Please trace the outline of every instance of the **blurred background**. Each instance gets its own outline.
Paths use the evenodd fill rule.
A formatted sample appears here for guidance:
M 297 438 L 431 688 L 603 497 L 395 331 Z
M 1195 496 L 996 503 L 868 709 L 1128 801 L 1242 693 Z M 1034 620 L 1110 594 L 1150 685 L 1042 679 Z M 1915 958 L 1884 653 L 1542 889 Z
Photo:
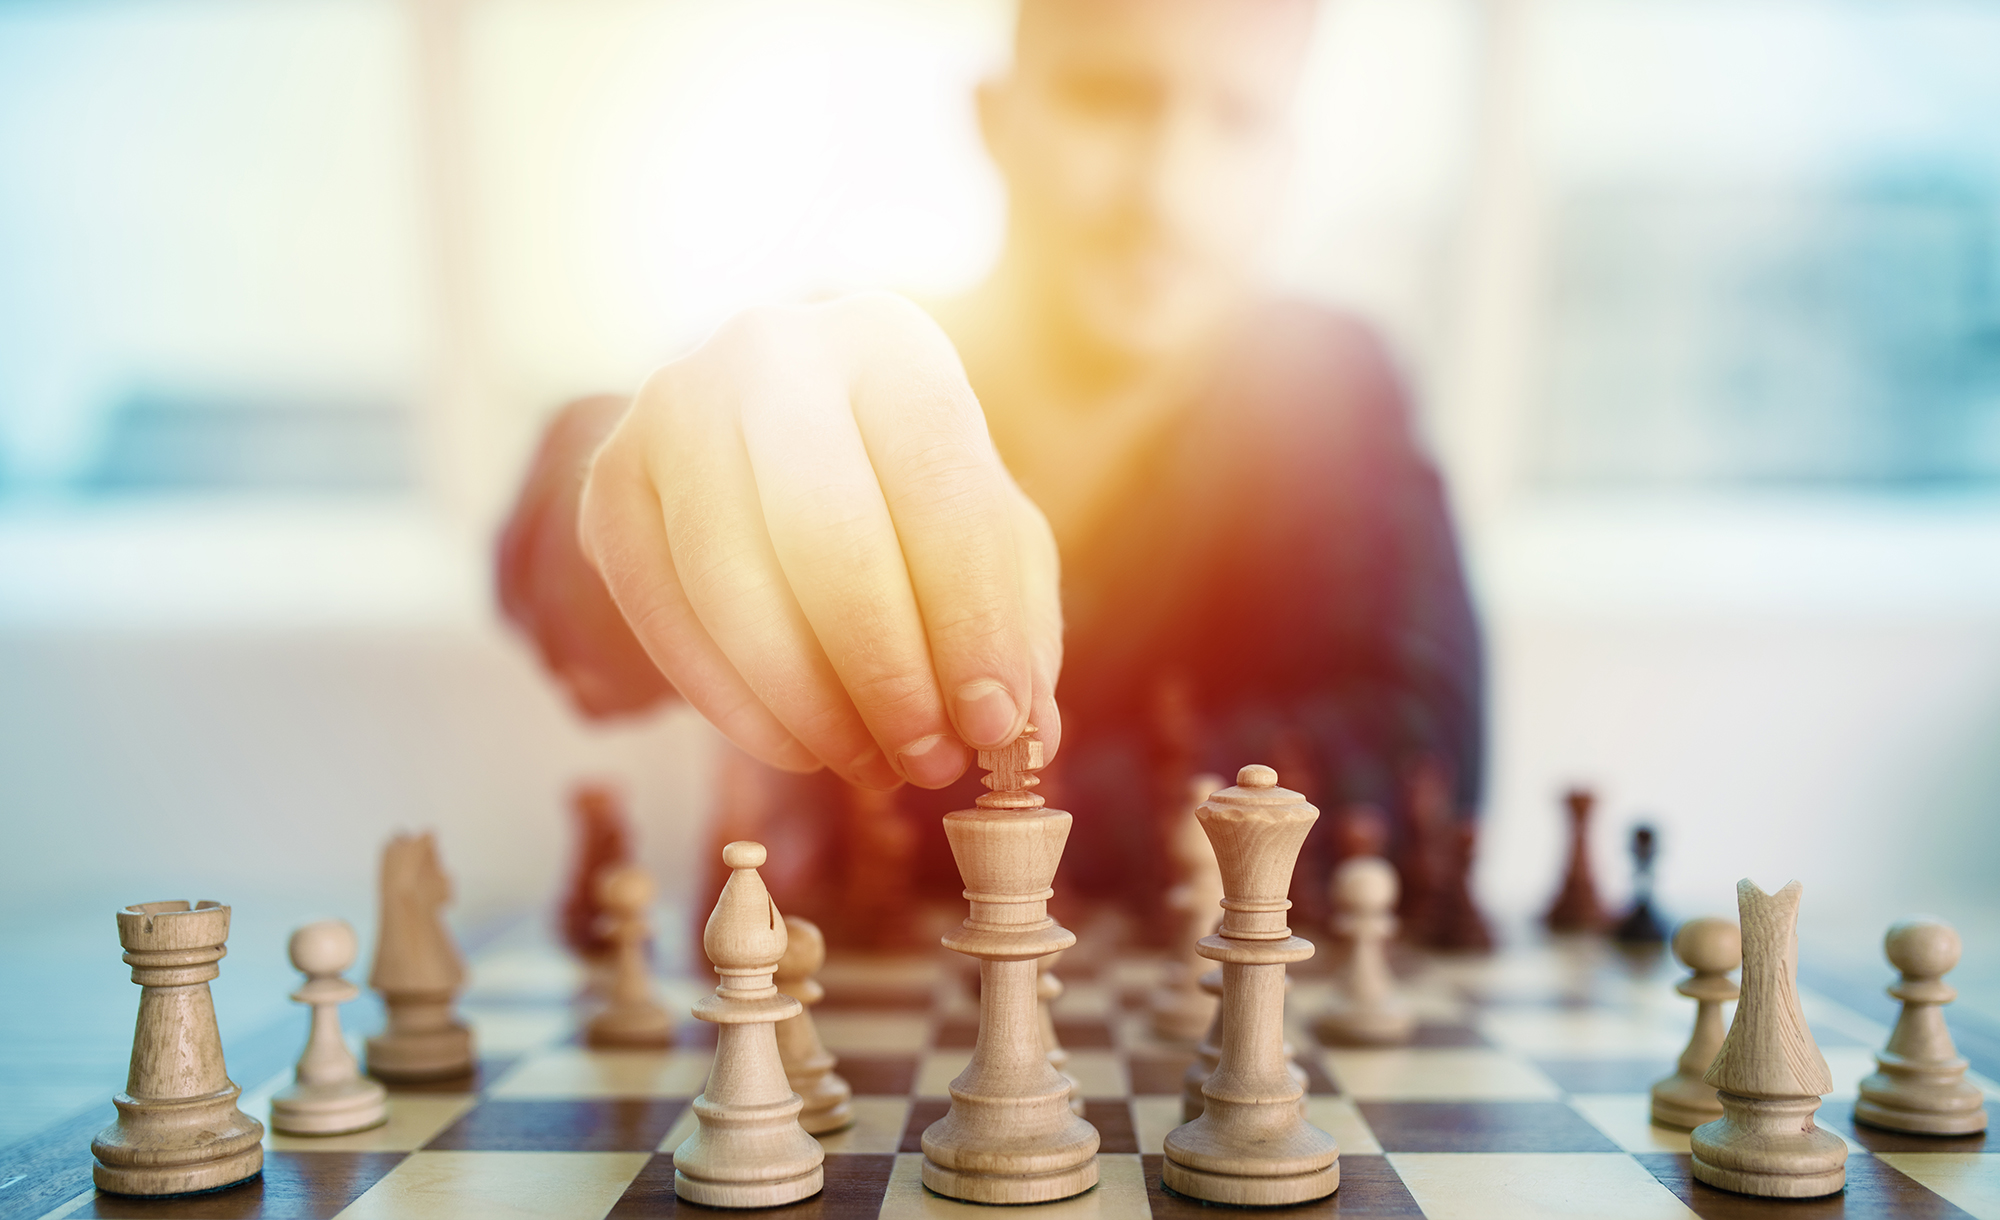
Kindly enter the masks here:
M 134 900 L 215 897 L 238 905 L 238 931 L 217 992 L 226 1032 L 287 1008 L 283 937 L 299 919 L 339 913 L 368 929 L 379 845 L 396 828 L 438 828 L 462 923 L 553 901 L 570 844 L 566 792 L 583 775 L 622 783 L 668 902 L 690 890 L 714 738 L 685 711 L 601 729 L 581 725 L 492 607 L 491 541 L 543 418 L 567 396 L 628 388 L 741 305 L 880 285 L 922 296 L 969 285 L 998 249 L 1002 198 L 973 126 L 972 85 L 1005 58 L 1012 9 L 993 0 L 7 0 L 0 11 L 0 972 L 61 987 L 0 986 L 0 1027 L 23 1030 L 58 1003 L 115 1055 L 13 1040 L 37 1071 L 0 1066 L 0 1145 L 115 1088 L 136 995 L 118 966 L 110 911 Z M 1967 1005 L 2000 1005 L 2000 145 L 2000 5 L 1971 0 L 1326 0 L 1303 101 L 1302 156 L 1269 271 L 1293 292 L 1357 308 L 1390 338 L 1449 480 L 1491 646 L 1494 765 L 1477 883 L 1494 914 L 1516 920 L 1546 903 L 1562 867 L 1557 793 L 1571 780 L 1599 786 L 1598 873 L 1619 894 L 1633 822 L 1659 826 L 1661 904 L 1673 915 L 1729 910 L 1735 878 L 1805 881 L 1808 957 L 1873 978 L 1882 926 L 1911 908 L 1936 911 L 1965 929 Z

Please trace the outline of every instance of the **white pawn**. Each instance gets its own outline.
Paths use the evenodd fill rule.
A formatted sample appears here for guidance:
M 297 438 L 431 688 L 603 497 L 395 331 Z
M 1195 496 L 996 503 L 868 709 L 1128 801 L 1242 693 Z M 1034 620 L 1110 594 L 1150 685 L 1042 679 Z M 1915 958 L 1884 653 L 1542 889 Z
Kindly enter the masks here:
M 823 1187 L 823 1149 L 798 1121 L 805 1102 L 788 1084 L 774 1026 L 805 1011 L 798 1000 L 778 993 L 772 978 L 788 947 L 789 931 L 756 870 L 767 860 L 763 845 L 741 840 L 724 846 L 723 861 L 732 871 L 705 928 L 702 946 L 722 979 L 714 993 L 695 1004 L 694 1016 L 719 1025 L 714 1061 L 704 1092 L 690 1103 L 698 1121 L 696 1132 L 674 1150 L 675 1193 L 682 1199 L 712 1207 L 763 1208 L 794 1202 L 818 1193 Z
M 585 1038 L 590 1045 L 608 1047 L 666 1047 L 673 1043 L 673 1017 L 657 998 L 646 957 L 646 944 L 651 934 L 645 914 L 656 893 L 650 875 L 640 866 L 623 866 L 606 871 L 597 880 L 596 891 L 614 947 L 607 1005 L 588 1022 Z
M 1737 999 L 1739 987 L 1727 977 L 1742 961 L 1742 941 L 1736 924 L 1724 917 L 1702 917 L 1685 922 L 1676 932 L 1671 943 L 1674 954 L 1695 973 L 1678 984 L 1675 990 L 1699 1003 L 1689 1042 L 1678 1061 L 1676 1072 L 1651 1085 L 1651 1122 L 1663 1128 L 1688 1131 L 1722 1117 L 1723 1109 L 1715 1088 L 1703 1079 L 1726 1039 L 1720 1011 L 1723 1003 Z
M 360 987 L 340 976 L 354 964 L 359 945 L 350 924 L 334 918 L 309 924 L 297 929 L 289 941 L 289 959 L 309 980 L 289 998 L 313 1006 L 308 1043 L 296 1066 L 295 1082 L 274 1097 L 271 1104 L 272 1129 L 290 1135 L 337 1135 L 369 1129 L 387 1121 L 386 1090 L 381 1083 L 361 1075 L 358 1062 L 346 1044 L 340 1027 L 339 1005 L 359 996 Z
M 803 1008 L 799 1016 L 778 1022 L 774 1030 L 789 1084 L 805 1103 L 799 1121 L 805 1131 L 819 1136 L 847 1128 L 856 1121 L 850 1085 L 836 1073 L 837 1057 L 822 1044 L 810 1008 L 824 998 L 825 989 L 813 976 L 823 967 L 826 956 L 825 938 L 816 925 L 795 915 L 785 918 L 788 935 L 787 948 L 776 969 L 774 982 L 780 994 L 798 1000 Z
M 1871 1126 L 1901 1132 L 1932 1135 L 1972 1135 L 1986 1130 L 1988 1124 L 1981 1091 L 1966 1079 L 1967 1061 L 1958 1055 L 1940 1008 L 1957 997 L 1955 989 L 1941 980 L 1959 961 L 1963 945 L 1954 929 L 1938 920 L 1917 918 L 1892 925 L 1885 938 L 1885 953 L 1903 978 L 1887 992 L 1904 1006 L 1884 1050 L 1877 1054 L 1878 1071 L 1861 1080 L 1854 1118 Z
M 1350 948 L 1340 972 L 1341 998 L 1315 1021 L 1315 1032 L 1322 1042 L 1335 1045 L 1386 1045 L 1408 1041 L 1415 1028 L 1415 1015 L 1398 991 L 1384 948 L 1398 925 L 1393 913 L 1400 885 L 1393 866 L 1387 860 L 1365 856 L 1344 861 L 1335 871 L 1330 886 L 1335 908 L 1333 930 Z
M 1217 994 L 1204 989 L 1199 981 L 1210 965 L 1196 950 L 1196 943 L 1212 929 L 1218 904 L 1223 897 L 1220 874 L 1213 849 L 1194 812 L 1208 795 L 1226 786 L 1221 777 L 1203 773 L 1190 781 L 1186 808 L 1172 836 L 1171 849 L 1181 868 L 1181 881 L 1167 894 L 1168 905 L 1185 917 L 1180 960 L 1170 964 L 1167 980 L 1150 995 L 1148 1004 L 1152 1032 L 1162 1039 L 1194 1042 L 1212 1025 L 1218 1006 Z
M 1062 1047 L 1053 1021 L 1052 1002 L 1064 993 L 1064 986 L 1052 969 L 1063 954 L 1059 951 L 1043 956 L 1039 962 L 1040 972 L 1037 979 L 1038 1022 L 1046 1058 L 1070 1086 L 1069 1105 L 1072 1112 L 1081 1117 L 1085 1112 L 1085 1102 L 1079 1083 L 1065 1069 L 1070 1056 L 1066 1048 Z

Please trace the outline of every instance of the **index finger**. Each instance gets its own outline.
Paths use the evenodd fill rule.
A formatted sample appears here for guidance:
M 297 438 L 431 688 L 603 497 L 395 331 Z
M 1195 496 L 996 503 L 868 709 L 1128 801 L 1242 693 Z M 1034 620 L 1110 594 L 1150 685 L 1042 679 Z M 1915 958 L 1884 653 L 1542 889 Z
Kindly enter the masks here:
M 976 748 L 995 748 L 1013 739 L 1027 722 L 1035 696 L 1035 662 L 1012 516 L 1012 485 L 987 432 L 984 416 L 948 339 L 925 314 L 907 302 L 884 297 L 881 310 L 913 313 L 921 324 L 864 310 L 858 323 L 885 322 L 876 333 L 860 337 L 859 350 L 869 353 L 850 389 L 850 401 L 871 464 L 877 475 L 902 550 L 948 712 L 961 738 Z

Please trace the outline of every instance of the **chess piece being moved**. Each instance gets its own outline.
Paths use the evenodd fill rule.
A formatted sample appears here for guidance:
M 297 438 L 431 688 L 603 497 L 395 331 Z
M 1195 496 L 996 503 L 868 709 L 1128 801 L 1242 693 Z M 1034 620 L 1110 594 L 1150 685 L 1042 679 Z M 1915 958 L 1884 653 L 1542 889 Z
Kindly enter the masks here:
M 1337 1000 L 1315 1020 L 1314 1031 L 1321 1041 L 1333 1045 L 1388 1045 L 1408 1041 L 1415 1028 L 1414 1013 L 1398 992 L 1385 947 L 1396 931 L 1395 905 L 1399 883 L 1392 865 L 1376 856 L 1348 859 L 1336 868 L 1330 883 L 1334 933 L 1348 949 L 1339 968 Z
M 464 965 L 442 920 L 441 909 L 451 898 L 451 886 L 438 861 L 433 835 L 397 835 L 384 849 L 381 870 L 381 902 L 377 944 L 369 982 L 382 997 L 387 1013 L 387 1029 L 366 1041 L 368 1073 L 389 1082 L 415 1082 L 469 1075 L 475 1064 L 471 1031 L 457 1019 L 452 1007 L 465 978 Z
M 656 891 L 651 877 L 641 866 L 625 865 L 600 873 L 597 885 L 603 932 L 612 949 L 612 968 L 606 1005 L 590 1019 L 585 1030 L 588 1044 L 601 1047 L 664 1047 L 673 1044 L 673 1016 L 660 1001 L 649 969 L 647 949 L 651 934 L 647 916 Z
M 1200 943 L 1204 956 L 1222 964 L 1221 1059 L 1203 1087 L 1205 1106 L 1201 1116 L 1171 1131 L 1165 1139 L 1162 1181 L 1170 1189 L 1198 1199 L 1233 1205 L 1279 1205 L 1300 1203 L 1332 1194 L 1339 1184 L 1338 1148 L 1332 1136 L 1306 1122 L 1303 1111 L 1304 1090 L 1290 1071 L 1283 1045 L 1286 964 L 1311 957 L 1314 948 L 1284 925 L 1288 891 L 1297 854 L 1319 812 L 1295 792 L 1278 787 L 1274 770 L 1253 764 L 1238 771 L 1237 784 L 1205 800 L 1198 815 L 1216 850 L 1226 893 L 1221 929 Z
M 1065 1070 L 1070 1053 L 1062 1046 L 1054 1023 L 1052 1005 L 1065 991 L 1053 968 L 1062 955 L 1058 952 L 1042 958 L 1037 982 L 1038 1024 L 1046 1056 L 1051 1064 L 1069 1085 L 1071 1111 L 1081 1117 L 1086 1109 L 1079 1083 Z
M 1556 932 L 1589 932 L 1601 930 L 1605 922 L 1604 910 L 1598 896 L 1590 861 L 1589 844 L 1590 821 L 1596 800 L 1594 793 L 1585 788 L 1572 788 L 1565 794 L 1564 802 L 1569 818 L 1568 861 L 1562 886 L 1543 920 L 1547 927 Z
M 1651 825 L 1641 825 L 1634 828 L 1631 841 L 1631 851 L 1634 861 L 1634 900 L 1630 909 L 1613 927 L 1613 938 L 1622 944 L 1639 945 L 1656 945 L 1665 939 L 1665 927 L 1653 907 L 1654 873 L 1657 850 L 1657 837 Z
M 213 902 L 168 901 L 129 906 L 117 914 L 119 936 L 134 983 L 142 986 L 126 1090 L 112 1098 L 119 1117 L 92 1141 L 93 1179 L 100 1190 L 123 1194 L 158 1196 L 213 1190 L 258 1176 L 263 1165 L 263 1126 L 236 1107 L 240 1089 L 228 1078 L 208 981 L 218 976 L 229 929 L 230 908 Z
M 338 1006 L 359 996 L 359 987 L 341 976 L 355 961 L 359 945 L 353 930 L 344 920 L 318 920 L 295 931 L 289 942 L 289 959 L 308 979 L 290 998 L 313 1008 L 307 1046 L 296 1066 L 294 1083 L 273 1097 L 271 1104 L 271 1127 L 278 1132 L 295 1135 L 335 1135 L 370 1129 L 387 1121 L 386 1089 L 380 1082 L 364 1077 L 342 1034 Z
M 1774 894 L 1766 894 L 1747 878 L 1738 883 L 1739 916 L 1743 951 L 1741 997 L 1730 1029 L 1704 1080 L 1717 1089 L 1723 1117 L 1695 1128 L 1691 1135 L 1693 1175 L 1703 1183 L 1740 1193 L 1776 1198 L 1810 1198 L 1834 1193 L 1844 1188 L 1847 1146 L 1837 1135 L 1817 1127 L 1813 1116 L 1832 1085 L 1831 1075 L 1804 1019 L 1797 989 L 1797 918 L 1802 887 L 1795 880 Z
M 1688 1131 L 1722 1117 L 1723 1110 L 1714 1087 L 1703 1079 L 1723 1044 L 1725 1032 L 1721 1016 L 1722 1004 L 1738 997 L 1738 986 L 1728 977 L 1742 962 L 1742 942 L 1734 922 L 1713 916 L 1690 920 L 1677 930 L 1671 946 L 1675 956 L 1694 973 L 1675 987 L 1678 993 L 1698 1001 L 1694 1028 L 1674 1072 L 1651 1086 L 1651 1123 L 1669 1129 Z
M 1070 1109 L 1071 1084 L 1048 1062 L 1036 1014 L 1040 958 L 1074 945 L 1076 937 L 1047 915 L 1046 905 L 1072 821 L 1068 812 L 1049 809 L 1034 790 L 1043 761 L 1043 744 L 1031 725 L 1010 746 L 978 755 L 989 792 L 979 797 L 975 809 L 946 814 L 944 826 L 972 908 L 962 927 L 943 938 L 944 946 L 980 961 L 979 1031 L 971 1063 L 950 1085 L 951 1109 L 922 1133 L 922 1184 L 947 1198 L 986 1203 L 1043 1203 L 1081 1193 L 1098 1183 L 1098 1131 Z
M 1170 965 L 1167 980 L 1149 996 L 1150 1025 L 1154 1035 L 1168 1040 L 1195 1041 L 1213 1022 L 1217 1004 L 1215 996 L 1202 989 L 1199 979 L 1209 966 L 1196 950 L 1197 941 L 1210 930 L 1223 892 L 1213 850 L 1193 813 L 1202 800 L 1225 785 L 1219 776 L 1204 773 L 1189 783 L 1186 810 L 1176 828 L 1172 844 L 1174 856 L 1181 867 L 1181 879 L 1168 896 L 1168 906 L 1184 915 L 1184 959 Z
M 816 925 L 795 915 L 785 919 L 788 935 L 786 951 L 776 967 L 774 982 L 779 994 L 800 1002 L 800 1015 L 777 1022 L 775 1033 L 788 1083 L 804 1104 L 798 1121 L 804 1130 L 816 1136 L 842 1130 L 855 1122 L 850 1085 L 836 1073 L 837 1059 L 821 1042 L 810 1008 L 824 998 L 825 989 L 813 976 L 825 965 L 825 939 Z
M 1878 1071 L 1862 1079 L 1854 1114 L 1856 1121 L 1892 1131 L 1929 1135 L 1974 1135 L 1988 1126 L 1981 1090 L 1966 1079 L 1968 1062 L 1957 1053 L 1940 1008 L 1956 998 L 1956 991 L 1941 978 L 1959 962 L 1962 944 L 1954 928 L 1935 920 L 1919 918 L 1900 922 L 1888 929 L 1884 952 L 1902 977 L 1887 993 L 1903 1003 L 1902 1011 L 1884 1049 L 1876 1055 Z
M 713 1207 L 757 1208 L 792 1203 L 822 1190 L 824 1150 L 798 1122 L 805 1103 L 787 1082 L 774 1025 L 804 1013 L 800 1001 L 779 993 L 772 979 L 788 948 L 789 931 L 757 871 L 768 857 L 763 845 L 741 840 L 723 847 L 722 859 L 731 872 L 705 928 L 702 946 L 721 978 L 717 989 L 694 1005 L 694 1016 L 719 1025 L 715 1058 L 704 1091 L 692 1103 L 698 1129 L 674 1151 L 675 1193 L 682 1199 Z
M 569 884 L 559 912 L 562 941 L 582 960 L 587 978 L 586 990 L 602 996 L 608 989 L 617 947 L 609 932 L 600 898 L 600 881 L 608 871 L 633 863 L 632 833 L 618 789 L 601 781 L 577 784 L 570 801 L 577 844 Z

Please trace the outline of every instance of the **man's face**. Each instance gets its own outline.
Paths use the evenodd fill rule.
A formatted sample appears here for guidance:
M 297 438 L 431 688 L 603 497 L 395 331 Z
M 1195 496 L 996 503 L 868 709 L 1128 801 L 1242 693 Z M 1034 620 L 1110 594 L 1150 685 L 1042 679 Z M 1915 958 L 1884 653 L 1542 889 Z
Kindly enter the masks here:
M 982 95 L 988 142 L 1010 191 L 1010 239 L 1044 307 L 1086 347 L 1120 359 L 1152 359 L 1213 333 L 1240 299 L 1261 236 L 1272 217 L 1290 153 L 1289 108 L 1312 18 L 1312 0 L 1025 0 L 1014 72 Z

